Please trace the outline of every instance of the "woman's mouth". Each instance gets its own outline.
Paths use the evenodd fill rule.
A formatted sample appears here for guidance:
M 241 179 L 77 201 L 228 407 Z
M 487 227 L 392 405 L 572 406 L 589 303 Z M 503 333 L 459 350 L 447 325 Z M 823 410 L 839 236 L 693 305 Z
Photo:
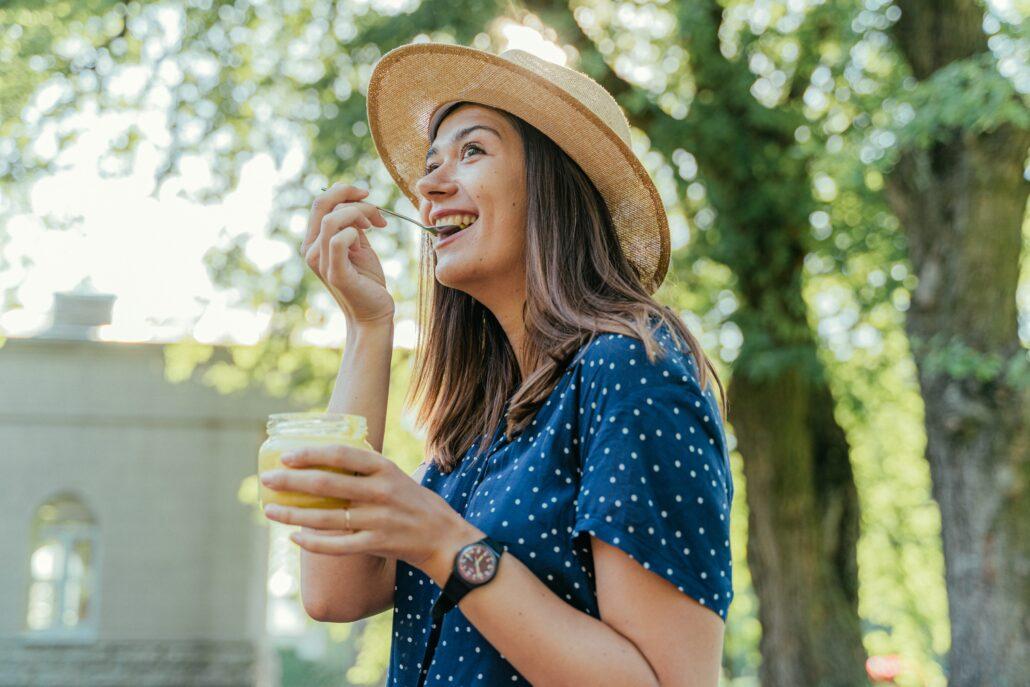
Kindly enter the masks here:
M 462 229 L 450 229 L 440 233 L 435 244 L 435 248 L 439 249 L 441 247 L 450 243 L 459 236 L 465 233 L 476 225 L 479 218 L 477 217 L 473 222 Z

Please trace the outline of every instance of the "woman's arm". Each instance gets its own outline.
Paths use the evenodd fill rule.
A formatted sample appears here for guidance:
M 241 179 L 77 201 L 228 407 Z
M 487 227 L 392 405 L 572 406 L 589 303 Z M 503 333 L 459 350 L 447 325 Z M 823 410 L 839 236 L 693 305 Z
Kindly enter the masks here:
M 367 594 L 350 596 L 350 604 L 330 604 L 325 612 L 320 612 L 318 617 L 308 612 L 313 619 L 323 622 L 354 622 L 380 613 L 393 607 L 396 581 L 396 559 L 366 554 L 326 555 L 305 552 L 309 555 L 344 560 L 358 558 L 377 559 L 382 561 L 382 568 L 369 574 L 367 579 L 371 580 Z M 420 483 L 428 466 L 427 461 L 419 465 L 411 476 L 414 481 Z M 348 531 L 324 530 L 316 530 L 301 526 L 302 531 L 343 534 L 348 534 Z M 354 601 L 363 602 L 362 606 L 354 607 Z M 360 573 L 354 573 L 354 577 L 360 579 Z
M 305 610 L 313 619 L 328 622 L 350 622 L 387 609 L 392 605 L 395 577 L 395 561 L 371 554 L 327 555 L 301 550 L 301 594 Z M 327 412 L 358 414 L 366 417 L 368 429 L 367 441 L 378 451 L 382 451 L 389 388 L 393 333 L 393 320 L 385 320 L 383 325 L 361 327 L 348 323 L 344 355 Z M 310 530 L 325 533 L 344 533 L 336 530 Z
M 600 620 L 564 602 L 509 551 L 502 555 L 494 580 L 466 594 L 458 604 L 463 614 L 528 681 L 537 687 L 555 685 L 610 684 L 633 686 L 716 687 L 719 678 L 724 624 L 718 616 L 678 590 L 665 579 L 645 569 L 621 550 L 592 536 Z M 442 589 L 451 571 L 454 557 L 460 548 L 487 535 L 462 518 L 429 562 L 421 568 Z

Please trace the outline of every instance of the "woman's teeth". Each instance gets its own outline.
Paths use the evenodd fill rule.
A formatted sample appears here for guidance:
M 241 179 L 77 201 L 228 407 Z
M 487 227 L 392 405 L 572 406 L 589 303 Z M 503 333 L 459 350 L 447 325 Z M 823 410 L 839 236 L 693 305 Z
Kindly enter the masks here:
M 456 225 L 458 229 L 452 230 L 444 230 L 442 233 L 446 234 L 455 233 L 465 228 L 471 224 L 476 220 L 476 216 L 468 214 L 459 214 L 439 218 L 434 226 L 441 227 L 447 225 Z

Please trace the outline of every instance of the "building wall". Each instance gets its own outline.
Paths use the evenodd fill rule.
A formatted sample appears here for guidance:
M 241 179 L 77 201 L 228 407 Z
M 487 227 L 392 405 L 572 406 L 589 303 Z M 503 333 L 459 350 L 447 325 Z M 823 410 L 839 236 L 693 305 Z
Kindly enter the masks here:
M 268 643 L 264 634 L 268 530 L 261 515 L 236 497 L 242 479 L 254 473 L 268 414 L 299 409 L 253 392 L 222 395 L 195 382 L 173 385 L 163 379 L 163 346 L 154 344 L 119 344 L 83 340 L 9 339 L 0 350 L 0 498 L 4 515 L 0 525 L 0 684 L 62 684 L 60 675 L 77 674 L 76 684 L 267 684 Z M 78 647 L 32 642 L 25 634 L 31 524 L 38 506 L 59 491 L 72 490 L 92 512 L 100 530 L 98 620 L 96 640 Z M 146 682 L 132 672 L 146 669 Z

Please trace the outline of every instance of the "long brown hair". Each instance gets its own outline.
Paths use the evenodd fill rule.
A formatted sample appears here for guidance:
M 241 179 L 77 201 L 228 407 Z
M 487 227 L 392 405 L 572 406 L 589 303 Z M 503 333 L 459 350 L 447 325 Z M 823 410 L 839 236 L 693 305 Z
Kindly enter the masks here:
M 723 408 L 726 404 L 725 392 L 715 369 L 698 342 L 672 308 L 658 303 L 646 292 L 633 265 L 623 255 L 606 202 L 580 167 L 545 134 L 515 115 L 495 108 L 519 133 L 524 145 L 527 206 L 526 245 L 527 299 L 523 306 L 528 378 L 521 381 L 517 359 L 505 333 L 491 311 L 464 292 L 440 284 L 435 280 L 436 256 L 429 236 L 425 234 L 421 247 L 418 298 L 419 334 L 407 404 L 420 402 L 416 421 L 427 428 L 426 450 L 442 473 L 450 473 L 476 440 L 481 440 L 477 455 L 485 451 L 489 438 L 500 421 L 506 400 L 510 399 L 505 431 L 509 439 L 523 429 L 549 395 L 575 352 L 603 331 L 639 337 L 651 363 L 662 349 L 653 336 L 663 321 L 687 343 L 700 373 L 700 387 L 705 390 L 712 379 L 718 384 Z M 465 102 L 452 104 L 441 119 Z

